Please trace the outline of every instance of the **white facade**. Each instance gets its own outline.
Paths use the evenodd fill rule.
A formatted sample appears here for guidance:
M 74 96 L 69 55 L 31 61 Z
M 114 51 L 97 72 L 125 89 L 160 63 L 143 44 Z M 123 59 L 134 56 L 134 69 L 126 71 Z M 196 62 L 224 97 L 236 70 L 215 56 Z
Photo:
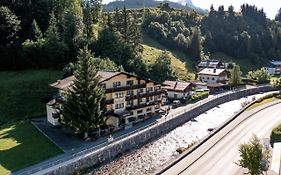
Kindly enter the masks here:
M 191 91 L 189 92 L 179 92 L 171 91 L 167 90 L 168 98 L 169 98 L 181 99 L 186 97 L 190 95 L 191 95 Z
M 53 106 L 48 103 L 46 106 L 47 116 L 48 123 L 49 121 L 52 125 L 56 126 L 60 125 L 59 120 L 59 118 L 55 118 L 54 115 L 55 114 L 59 113 L 58 112 L 54 107 L 53 109 Z
M 205 69 L 204 69 L 200 72 L 198 74 L 198 78 L 201 82 L 209 84 L 215 84 L 221 82 L 227 81 L 228 80 L 227 73 L 226 74 L 225 69 L 213 69 L 207 68 Z
M 264 67 L 264 68 L 268 73 L 270 75 L 275 75 L 276 73 L 276 68 L 272 67 Z

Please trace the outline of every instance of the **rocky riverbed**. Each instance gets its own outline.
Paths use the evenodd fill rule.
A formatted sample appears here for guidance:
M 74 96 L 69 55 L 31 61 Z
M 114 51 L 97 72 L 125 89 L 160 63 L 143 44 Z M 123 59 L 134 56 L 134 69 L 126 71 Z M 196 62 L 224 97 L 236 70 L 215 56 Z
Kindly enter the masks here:
M 139 149 L 130 152 L 111 162 L 96 169 L 88 174 L 99 174 L 122 175 L 134 175 L 153 174 L 158 168 L 162 166 L 180 154 L 176 150 L 180 148 L 185 148 L 194 142 L 196 142 L 205 137 L 209 134 L 212 129 L 218 127 L 242 108 L 242 104 L 246 102 L 251 102 L 254 98 L 258 98 L 267 94 L 266 92 L 265 94 L 259 94 L 236 100 L 220 105 L 200 115 L 193 120 L 188 122 L 181 126 L 175 129 L 162 137 L 152 142 L 145 145 Z

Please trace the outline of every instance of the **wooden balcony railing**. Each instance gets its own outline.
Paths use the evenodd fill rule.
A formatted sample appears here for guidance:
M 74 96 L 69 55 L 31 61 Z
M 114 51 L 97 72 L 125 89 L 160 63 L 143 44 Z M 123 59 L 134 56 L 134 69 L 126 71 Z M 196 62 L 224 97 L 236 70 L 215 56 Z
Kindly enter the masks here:
M 146 84 L 138 84 L 134 85 L 126 86 L 117 87 L 106 89 L 106 93 L 111 93 L 121 91 L 131 90 L 135 89 L 144 88 L 146 87 Z
M 143 93 L 139 93 L 136 95 L 134 95 L 126 96 L 126 101 L 132 100 L 135 99 L 149 97 L 159 95 L 161 95 L 163 92 L 160 90 L 156 91 L 154 91 Z
M 135 105 L 129 106 L 131 107 L 126 107 L 126 110 L 133 110 L 146 107 L 156 105 L 160 103 L 157 101 L 152 101 L 154 102 L 149 102 L 141 104 Z

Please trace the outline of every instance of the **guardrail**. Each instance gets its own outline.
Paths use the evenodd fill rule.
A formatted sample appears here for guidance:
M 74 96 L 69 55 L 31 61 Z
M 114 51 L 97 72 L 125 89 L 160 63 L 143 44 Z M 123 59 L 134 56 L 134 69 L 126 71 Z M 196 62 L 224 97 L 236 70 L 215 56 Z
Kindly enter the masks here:
M 190 105 L 185 109 L 181 111 L 166 117 L 163 119 L 157 120 L 145 126 L 139 128 L 133 131 L 123 135 L 115 138 L 112 142 L 105 142 L 93 147 L 89 148 L 86 149 L 73 154 L 66 157 L 55 160 L 39 167 L 34 168 L 20 173 L 15 173 L 19 175 L 31 174 L 39 172 L 42 170 L 47 169 L 59 164 L 70 160 L 86 154 L 93 153 L 98 150 L 107 146 L 112 145 L 116 143 L 121 140 L 138 133 L 144 131 L 144 130 L 159 124 L 167 121 L 181 115 L 202 105 L 215 99 L 229 94 L 248 89 L 251 89 L 249 88 L 243 87 L 235 89 L 222 93 L 213 96 L 202 100 Z M 260 86 L 255 86 L 251 88 L 255 88 L 260 87 Z M 262 85 L 261 87 L 263 87 L 266 85 Z M 271 85 L 267 85 L 265 86 L 269 86 Z

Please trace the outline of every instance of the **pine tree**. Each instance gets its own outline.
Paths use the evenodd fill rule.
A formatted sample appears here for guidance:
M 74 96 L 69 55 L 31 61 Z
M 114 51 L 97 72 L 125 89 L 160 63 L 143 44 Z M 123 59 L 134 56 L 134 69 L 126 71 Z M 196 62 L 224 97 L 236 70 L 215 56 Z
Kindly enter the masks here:
M 69 61 L 70 61 L 74 60 L 77 54 L 80 42 L 79 43 L 80 40 L 83 36 L 84 27 L 83 20 L 83 15 L 82 11 L 81 2 L 80 0 L 69 0 L 69 1 L 63 13 L 62 18 L 62 37 L 64 42 L 67 46 L 69 51 L 67 56 Z
M 104 90 L 103 88 L 99 86 L 99 77 L 96 76 L 97 72 L 94 63 L 94 59 L 87 46 L 80 50 L 78 57 L 78 61 L 76 65 L 76 69 L 74 73 L 75 78 L 73 85 L 66 91 L 65 100 L 63 107 L 61 122 L 65 125 L 73 129 L 79 133 L 84 133 L 84 136 L 87 137 L 88 133 L 94 130 L 99 128 L 99 126 L 105 123 L 106 105 Z
M 231 86 L 236 86 L 240 84 L 241 84 L 241 75 L 240 66 L 236 64 L 232 70 L 231 69 L 231 73 L 230 82 L 229 82 Z
M 84 9 L 83 19 L 85 26 L 85 32 L 88 38 L 94 37 L 93 36 L 93 18 L 91 10 L 90 2 L 87 1 L 86 4 L 85 11 Z
M 65 62 L 65 53 L 66 47 L 64 43 L 61 40 L 58 30 L 57 24 L 57 20 L 54 14 L 54 12 L 53 11 L 50 15 L 49 26 L 46 32 L 46 42 L 45 47 L 47 58 L 47 62 L 45 63 L 46 65 L 50 64 L 53 67 L 55 67 L 60 68 Z
M 275 20 L 278 21 L 280 21 L 281 23 L 281 8 L 280 8 L 276 16 L 275 15 Z
M 35 19 L 34 19 L 31 25 L 31 35 L 30 39 L 34 41 L 39 41 L 37 40 L 42 39 L 43 36 L 41 31 Z
M 193 33 L 191 43 L 189 47 L 190 52 L 194 60 L 201 60 L 202 49 L 202 45 L 201 32 L 196 28 Z

